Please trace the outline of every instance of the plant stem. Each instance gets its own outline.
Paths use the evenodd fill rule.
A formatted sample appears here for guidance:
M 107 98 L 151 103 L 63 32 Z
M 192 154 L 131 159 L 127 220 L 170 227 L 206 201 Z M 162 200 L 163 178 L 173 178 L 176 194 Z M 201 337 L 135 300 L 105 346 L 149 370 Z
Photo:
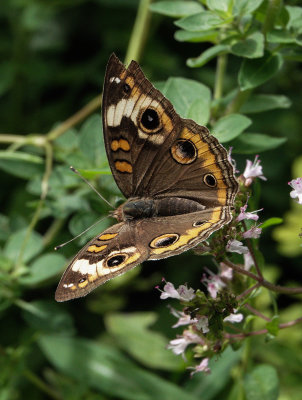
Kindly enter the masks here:
M 267 329 L 263 329 L 261 330 L 248 332 L 237 334 L 231 334 L 225 333 L 225 337 L 229 339 L 244 339 L 245 337 L 254 336 L 260 335 L 268 333 L 268 331 Z M 283 323 L 279 325 L 279 329 L 283 329 L 302 323 L 302 317 L 299 318 L 295 320 L 284 323 Z
M 252 91 L 252 89 L 248 89 L 244 91 L 240 91 L 240 89 L 237 94 L 234 98 L 230 103 L 226 109 L 225 114 L 226 115 L 238 112 L 243 104 L 246 102 L 250 95 Z
M 258 316 L 268 322 L 272 320 L 271 319 L 260 312 L 253 307 L 246 303 L 244 306 L 246 308 L 254 314 Z
M 260 286 L 262 285 L 258 282 L 258 283 L 247 289 L 235 298 L 238 300 L 238 301 L 245 297 Z
M 23 372 L 23 373 L 27 379 L 31 382 L 42 391 L 47 394 L 50 398 L 57 400 L 61 400 L 62 399 L 60 395 L 58 394 L 47 385 L 36 375 L 31 371 L 27 369 L 26 368 Z
M 26 141 L 26 137 L 24 136 L 11 134 L 7 134 L 3 133 L 4 134 L 0 134 L 0 143 L 25 143 Z
M 153 0 L 140 0 L 140 1 L 135 21 L 129 42 L 127 52 L 125 58 L 125 64 L 129 64 L 133 59 L 139 61 L 143 47 L 145 43 L 147 36 L 148 31 L 150 24 L 150 14 L 149 7 L 152 1 Z
M 223 84 L 224 78 L 227 62 L 227 57 L 226 53 L 218 56 L 217 61 L 216 72 L 215 77 L 214 98 L 216 100 L 221 98 L 223 94 Z
M 244 268 L 240 267 L 237 265 L 228 260 L 224 260 L 224 263 L 237 272 L 250 277 L 251 278 L 259 282 L 261 286 L 266 287 L 266 288 L 278 293 L 287 294 L 298 294 L 302 293 L 302 287 L 296 287 L 290 288 L 284 287 L 277 285 L 275 285 L 256 275 L 251 272 L 244 269 Z
M 263 25 L 262 32 L 266 37 L 266 33 L 272 30 L 275 24 L 275 22 L 278 16 L 281 6 L 281 0 L 269 0 L 268 5 L 266 12 L 266 17 Z

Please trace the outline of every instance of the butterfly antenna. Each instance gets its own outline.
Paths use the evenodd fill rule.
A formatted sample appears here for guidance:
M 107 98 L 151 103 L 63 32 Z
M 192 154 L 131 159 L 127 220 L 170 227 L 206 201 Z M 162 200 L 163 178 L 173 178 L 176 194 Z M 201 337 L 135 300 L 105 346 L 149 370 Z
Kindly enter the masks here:
M 70 243 L 71 242 L 84 234 L 92 228 L 102 221 L 109 216 L 105 216 L 103 217 L 92 225 L 79 234 L 74 237 L 66 242 L 55 247 L 54 250 L 58 250 L 64 246 Z
M 70 169 L 80 177 L 96 194 L 112 208 L 114 209 L 115 208 L 108 200 L 103 197 L 91 183 L 82 176 L 78 170 L 77 170 L 72 166 L 70 166 Z

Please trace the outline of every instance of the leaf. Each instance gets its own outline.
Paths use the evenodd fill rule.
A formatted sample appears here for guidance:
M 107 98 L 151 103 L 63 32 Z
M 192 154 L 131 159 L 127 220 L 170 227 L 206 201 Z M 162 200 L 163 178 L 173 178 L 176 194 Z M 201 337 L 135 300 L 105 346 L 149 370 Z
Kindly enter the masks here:
M 155 323 L 157 319 L 157 315 L 151 312 L 145 313 L 112 314 L 108 315 L 105 320 L 107 328 L 116 340 L 120 347 L 127 352 L 134 358 L 144 365 L 151 368 L 156 368 L 166 370 L 179 370 L 182 364 L 181 360 L 171 352 L 167 351 L 166 347 L 169 341 L 164 336 L 157 332 L 150 330 L 149 326 Z
M 40 300 L 29 303 L 22 302 L 21 305 L 23 309 L 23 316 L 29 325 L 36 330 L 43 332 L 69 335 L 73 334 L 75 330 L 73 325 L 73 321 L 70 313 L 69 313 L 57 303 L 52 300 Z
M 202 5 L 194 1 L 160 1 L 149 5 L 149 9 L 153 12 L 172 17 L 185 17 L 199 12 L 203 10 Z
M 280 146 L 286 142 L 288 138 L 278 138 L 269 136 L 264 134 L 245 132 L 244 134 L 232 141 L 233 152 L 241 154 L 250 154 L 259 153 L 265 151 L 271 150 Z
M 80 131 L 79 136 L 79 145 L 82 154 L 86 157 L 89 162 L 86 166 L 98 167 L 102 167 L 107 165 L 107 159 L 104 144 L 102 132 L 102 121 L 100 115 L 94 114 L 85 122 Z
M 223 54 L 227 52 L 230 46 L 226 45 L 215 45 L 217 46 L 213 46 L 206 50 L 199 56 L 195 58 L 189 58 L 187 61 L 187 65 L 190 67 L 194 67 L 194 68 L 203 66 L 204 65 L 212 59 L 221 54 Z
M 240 109 L 240 112 L 247 114 L 262 112 L 279 108 L 288 108 L 291 106 L 291 102 L 289 98 L 285 96 L 281 95 L 269 95 L 261 94 L 259 95 L 252 95 L 243 105 Z
M 251 120 L 245 116 L 240 114 L 230 114 L 218 120 L 212 129 L 212 133 L 221 143 L 227 142 L 233 139 L 241 134 L 247 127 L 251 125 Z
M 283 219 L 278 217 L 274 217 L 270 218 L 263 222 L 260 226 L 260 228 L 264 229 L 271 226 L 278 225 L 282 223 L 283 223 Z
M 287 6 L 285 7 L 289 15 L 289 20 L 287 26 L 287 28 L 288 30 L 292 28 L 294 30 L 298 33 L 300 33 L 302 30 L 302 7 L 292 6 Z
M 198 32 L 192 32 L 185 30 L 177 30 L 174 35 L 175 40 L 182 42 L 210 42 L 215 43 L 217 38 L 219 34 L 218 30 L 210 30 Z
M 253 13 L 253 11 L 254 11 L 262 4 L 263 0 L 235 0 L 234 3 L 234 7 L 233 14 L 242 16 Z
M 276 315 L 270 320 L 272 321 L 267 322 L 265 326 L 268 331 L 269 334 L 275 337 L 278 335 L 279 329 L 279 325 L 280 319 L 278 315 Z
M 12 234 L 8 240 L 4 248 L 4 255 L 15 262 L 17 260 L 18 256 L 27 234 L 27 227 Z M 22 261 L 27 262 L 35 256 L 40 253 L 43 248 L 43 241 L 41 235 L 34 231 L 32 231 L 29 236 L 25 249 Z
M 26 179 L 31 178 L 35 175 L 42 173 L 44 169 L 43 164 L 43 159 L 35 155 L 23 152 L 17 151 L 16 152 L 10 151 L 0 151 L 0 169 L 1 169 L 15 176 Z
M 291 31 L 285 30 L 274 30 L 267 33 L 267 41 L 270 43 L 277 43 L 277 44 L 281 43 L 285 43 L 289 44 L 292 43 L 296 43 L 296 34 L 289 32 Z
M 264 52 L 264 36 L 262 33 L 258 32 L 254 32 L 254 33 L 248 36 L 243 40 L 241 40 L 231 46 L 231 53 L 240 57 L 253 58 L 259 58 L 263 56 Z
M 188 393 L 194 393 L 198 398 L 204 400 L 223 399 L 225 398 L 219 395 L 231 380 L 231 372 L 234 367 L 239 361 L 242 353 L 241 350 L 235 351 L 228 347 L 219 357 L 219 359 L 212 358 L 210 361 L 211 374 L 207 375 L 201 374 L 196 374 L 189 380 L 187 380 L 185 387 Z
M 239 73 L 238 81 L 240 88 L 242 91 L 253 88 L 259 86 L 265 82 L 270 79 L 280 70 L 283 63 L 282 57 L 279 53 L 274 55 L 266 52 L 264 57 L 255 59 L 245 59 L 242 64 Z
M 187 112 L 187 118 L 193 119 L 197 124 L 202 125 L 206 125 L 209 120 L 210 114 L 210 102 L 208 99 L 204 98 L 199 98 L 194 101 L 190 106 Z
M 218 12 L 222 12 L 223 14 L 227 14 L 230 10 L 232 4 L 232 0 L 206 0 L 207 7 L 211 10 L 214 11 Z
M 246 395 L 247 400 L 277 400 L 279 391 L 279 384 L 278 377 L 276 371 L 272 366 L 263 364 L 258 366 L 253 369 L 251 373 L 247 374 L 245 378 L 245 383 L 244 387 Z
M 141 369 L 128 359 L 119 351 L 115 348 L 98 341 L 93 341 L 80 338 L 65 337 L 56 335 L 43 335 L 38 338 L 38 343 L 42 351 L 50 362 L 64 374 L 72 378 L 77 380 L 78 384 L 84 384 L 99 391 L 113 398 L 136 400 L 172 399 L 175 400 L 197 400 L 199 398 L 183 390 L 176 385 L 163 379 L 156 375 Z
M 164 87 L 162 91 L 165 96 L 171 101 L 177 113 L 179 113 L 183 118 L 187 118 L 191 107 L 194 102 L 198 99 L 202 99 L 208 105 L 205 111 L 206 116 L 208 111 L 207 111 L 210 106 L 211 97 L 211 93 L 208 87 L 204 85 L 199 82 L 188 79 L 182 78 L 169 78 L 166 82 Z
M 63 267 L 66 263 L 66 259 L 63 255 L 55 253 L 56 254 L 50 253 L 46 253 L 41 256 L 36 260 L 33 263 L 29 268 L 29 274 L 24 276 L 20 277 L 20 281 L 23 285 L 32 286 L 36 285 L 45 281 L 55 276 L 62 271 Z
M 211 11 L 204 11 L 181 19 L 174 22 L 176 26 L 177 26 L 185 30 L 193 32 L 210 30 L 210 29 L 219 27 L 225 23 L 225 21 L 221 19 L 218 15 Z

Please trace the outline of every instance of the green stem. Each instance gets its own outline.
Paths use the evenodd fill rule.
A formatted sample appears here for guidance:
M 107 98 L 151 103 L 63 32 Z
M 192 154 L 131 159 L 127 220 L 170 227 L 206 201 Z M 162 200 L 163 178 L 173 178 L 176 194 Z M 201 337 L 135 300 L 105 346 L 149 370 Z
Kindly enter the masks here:
M 267 32 L 268 32 L 272 30 L 275 24 L 275 22 L 277 18 L 281 8 L 282 0 L 269 0 L 268 5 L 266 12 L 266 15 L 262 30 L 262 32 L 266 37 Z
M 26 136 L 17 135 L 11 134 L 7 134 L 3 133 L 5 134 L 0 134 L 0 143 L 18 143 L 23 144 L 21 143 L 26 143 Z
M 57 400 L 61 400 L 62 399 L 60 395 L 58 394 L 46 384 L 36 375 L 31 371 L 27 369 L 26 368 L 23 372 L 24 376 L 37 387 L 42 391 L 47 394 L 50 398 Z
M 142 51 L 144 45 L 147 37 L 148 31 L 150 24 L 150 14 L 149 7 L 152 1 L 153 0 L 140 0 L 140 1 L 135 21 L 131 35 L 127 51 L 125 58 L 125 64 L 129 64 L 133 59 L 139 61 Z
M 250 95 L 252 91 L 251 89 L 246 89 L 248 90 L 242 91 L 239 90 L 237 94 L 234 98 L 230 103 L 227 108 L 225 112 L 225 116 L 226 115 L 238 112 L 243 104 L 246 102 Z
M 221 98 L 223 94 L 223 85 L 227 62 L 227 54 L 223 54 L 219 56 L 218 55 L 217 62 L 215 78 L 214 97 L 215 101 L 216 100 Z
M 46 247 L 53 242 L 53 240 L 57 235 L 63 226 L 65 222 L 65 219 L 55 219 L 46 232 L 43 238 L 43 243 L 44 247 Z

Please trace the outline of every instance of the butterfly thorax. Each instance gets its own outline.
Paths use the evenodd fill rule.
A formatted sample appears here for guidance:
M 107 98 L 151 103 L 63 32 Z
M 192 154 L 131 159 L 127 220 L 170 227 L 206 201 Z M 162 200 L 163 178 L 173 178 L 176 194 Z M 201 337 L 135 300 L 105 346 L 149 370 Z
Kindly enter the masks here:
M 181 215 L 204 210 L 205 206 L 193 200 L 179 197 L 166 197 L 164 198 L 131 198 L 114 211 L 113 215 L 119 222 L 147 218 Z

